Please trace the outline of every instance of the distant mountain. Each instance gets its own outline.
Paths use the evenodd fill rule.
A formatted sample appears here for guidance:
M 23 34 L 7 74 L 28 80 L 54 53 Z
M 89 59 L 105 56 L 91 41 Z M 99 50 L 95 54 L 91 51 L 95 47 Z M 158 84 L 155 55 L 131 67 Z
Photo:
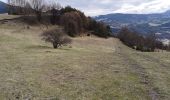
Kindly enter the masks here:
M 7 13 L 7 4 L 3 2 L 0 1 L 0 13 Z
M 94 18 L 98 21 L 101 21 L 106 23 L 111 26 L 112 29 L 114 33 L 116 33 L 122 28 L 120 27 L 126 26 L 144 35 L 146 35 L 150 33 L 156 33 L 159 38 L 162 39 L 170 39 L 170 10 L 168 11 L 163 13 L 153 14 L 123 14 L 119 13 L 113 14 L 101 15 Z

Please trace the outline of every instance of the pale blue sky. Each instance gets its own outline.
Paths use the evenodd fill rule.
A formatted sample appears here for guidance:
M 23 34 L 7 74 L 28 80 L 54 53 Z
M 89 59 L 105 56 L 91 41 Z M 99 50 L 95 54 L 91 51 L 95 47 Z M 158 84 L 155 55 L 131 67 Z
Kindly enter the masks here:
M 0 0 L 1 1 L 6 2 L 6 0 Z
M 74 7 L 83 11 L 87 15 L 93 16 L 98 15 L 106 14 L 111 13 L 139 13 L 137 14 L 146 13 L 155 13 L 164 12 L 170 9 L 170 0 L 55 0 L 58 1 L 62 6 L 71 5 L 73 7 Z M 0 1 L 4 1 L 6 0 L 2 0 Z

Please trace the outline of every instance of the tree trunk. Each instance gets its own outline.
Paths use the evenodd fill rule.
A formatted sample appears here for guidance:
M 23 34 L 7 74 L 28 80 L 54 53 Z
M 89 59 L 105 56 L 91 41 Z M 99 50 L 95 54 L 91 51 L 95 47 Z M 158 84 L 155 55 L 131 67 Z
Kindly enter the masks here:
M 41 22 L 42 16 L 40 11 L 36 11 L 37 20 L 40 22 Z
M 59 45 L 55 43 L 53 43 L 53 46 L 56 50 L 59 46 Z

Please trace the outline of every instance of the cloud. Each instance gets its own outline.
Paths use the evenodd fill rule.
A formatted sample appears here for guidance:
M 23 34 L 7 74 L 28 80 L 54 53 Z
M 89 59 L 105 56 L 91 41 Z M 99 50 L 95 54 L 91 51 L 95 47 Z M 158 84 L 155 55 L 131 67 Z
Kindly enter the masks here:
M 153 1 L 143 3 L 137 6 L 130 4 L 123 4 L 120 9 L 114 11 L 114 13 L 133 13 L 144 14 L 153 13 L 157 13 L 164 12 L 170 9 L 170 1 L 156 0 L 151 0 Z
M 140 14 L 147 13 L 156 13 L 163 12 L 169 9 L 170 9 L 170 1 L 168 0 L 89 0 L 91 1 L 83 0 L 59 0 L 59 2 L 63 5 L 70 5 L 81 10 L 85 12 L 85 14 L 92 16 L 104 14 L 113 13 L 136 13 Z
M 170 9 L 170 0 L 55 0 L 60 3 L 61 3 L 61 5 L 65 6 L 69 5 L 78 9 L 84 12 L 85 12 L 86 15 L 93 16 L 106 14 L 113 13 L 136 13 L 140 14 L 155 13 L 164 12 Z M 5 0 L 0 0 L 3 1 L 7 1 Z M 49 1 L 51 0 L 46 0 Z

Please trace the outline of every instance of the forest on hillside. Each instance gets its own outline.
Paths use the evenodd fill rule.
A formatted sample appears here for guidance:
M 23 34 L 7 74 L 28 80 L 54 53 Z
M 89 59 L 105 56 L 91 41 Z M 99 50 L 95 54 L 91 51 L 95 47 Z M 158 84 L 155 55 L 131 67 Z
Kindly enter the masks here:
M 109 25 L 106 25 L 105 23 L 97 21 L 96 20 L 92 18 L 87 16 L 82 12 L 81 11 L 71 7 L 71 6 L 62 7 L 60 4 L 55 2 L 56 1 L 49 3 L 51 4 L 46 4 L 44 0 L 30 0 L 29 2 L 26 0 L 8 0 L 8 4 L 9 4 L 8 8 L 8 12 L 9 14 L 18 15 L 22 15 L 24 16 L 24 20 L 28 22 L 28 23 L 35 24 L 35 22 L 45 24 L 45 25 L 50 24 L 60 26 L 62 27 L 62 31 L 52 30 L 45 31 L 42 36 L 47 38 L 52 37 L 54 37 L 50 39 L 44 39 L 49 42 L 49 40 L 53 43 L 54 47 L 57 48 L 55 43 L 60 36 L 56 35 L 56 32 L 62 33 L 66 33 L 68 35 L 72 37 L 82 36 L 86 36 L 95 35 L 103 38 L 107 38 L 113 36 L 112 31 Z M 122 28 L 116 37 L 120 39 L 124 44 L 134 49 L 142 51 L 155 51 L 155 49 L 168 50 L 170 49 L 170 46 L 166 45 L 163 45 L 163 43 L 159 41 L 155 35 L 156 34 L 151 34 L 147 36 L 144 36 L 140 35 L 136 32 L 131 31 L 126 27 L 127 28 Z M 31 20 L 29 19 L 36 18 L 36 21 Z M 54 33 L 50 35 L 49 36 L 50 33 Z M 51 41 L 51 40 L 55 40 L 56 41 Z
M 97 36 L 106 38 L 110 36 L 111 34 L 111 32 L 110 27 L 105 24 L 101 22 L 98 22 L 93 19 L 90 17 L 85 16 L 85 14 L 79 10 L 76 9 L 71 7 L 71 6 L 62 7 L 59 3 L 53 2 L 49 3 L 51 4 L 46 4 L 44 0 L 30 0 L 29 2 L 26 0 L 8 0 L 9 5 L 10 4 L 8 12 L 10 14 L 19 15 L 23 15 L 28 17 L 32 15 L 35 15 L 37 19 L 38 22 L 42 22 L 45 20 L 42 18 L 47 18 L 46 23 L 50 23 L 54 25 L 58 25 L 63 27 L 65 31 L 68 35 L 73 37 L 78 36 L 84 35 L 86 32 L 86 36 L 87 35 L 93 34 Z

